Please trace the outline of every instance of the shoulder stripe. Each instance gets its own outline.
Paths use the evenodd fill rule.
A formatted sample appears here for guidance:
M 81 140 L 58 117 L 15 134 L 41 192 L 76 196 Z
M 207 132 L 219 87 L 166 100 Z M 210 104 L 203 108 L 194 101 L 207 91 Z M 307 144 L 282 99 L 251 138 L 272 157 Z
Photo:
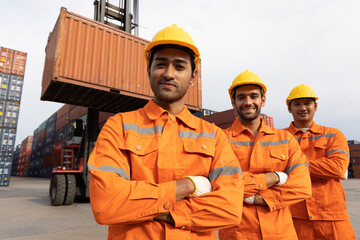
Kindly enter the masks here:
M 214 169 L 209 175 L 209 180 L 212 181 L 218 178 L 219 176 L 224 175 L 232 175 L 238 173 L 242 175 L 243 178 L 243 176 L 242 172 L 240 168 L 241 167 L 236 167 L 224 166 L 226 167 L 222 167 Z
M 321 137 L 330 138 L 334 137 L 336 135 L 334 134 L 323 134 L 321 135 L 309 137 L 309 141 L 317 140 L 321 138 Z
M 264 142 L 260 142 L 260 146 L 264 147 L 267 146 L 272 146 L 277 145 L 288 144 L 289 142 L 289 140 L 287 139 L 283 139 L 285 140 L 277 141 L 272 141 Z
M 298 141 L 302 140 L 301 139 L 301 137 L 294 136 L 294 138 Z
M 128 180 L 130 180 L 130 177 L 129 177 L 124 169 L 110 166 L 105 166 L 95 167 L 91 165 L 88 165 L 88 169 L 91 170 L 89 169 L 104 171 L 112 172 L 118 174 L 119 176 Z
M 159 125 L 156 126 L 151 128 L 140 128 L 138 125 L 134 124 L 123 123 L 123 129 L 126 130 L 132 130 L 140 134 L 141 135 L 150 135 L 158 133 L 162 133 L 163 129 L 163 126 Z
M 235 141 L 231 139 L 230 138 L 231 144 L 241 146 L 253 146 L 254 144 L 254 142 L 246 141 Z
M 350 157 L 348 153 L 344 150 L 337 149 L 333 149 L 335 150 L 328 151 L 326 155 L 327 156 L 328 156 L 333 153 L 335 152 L 344 153 L 349 157 Z

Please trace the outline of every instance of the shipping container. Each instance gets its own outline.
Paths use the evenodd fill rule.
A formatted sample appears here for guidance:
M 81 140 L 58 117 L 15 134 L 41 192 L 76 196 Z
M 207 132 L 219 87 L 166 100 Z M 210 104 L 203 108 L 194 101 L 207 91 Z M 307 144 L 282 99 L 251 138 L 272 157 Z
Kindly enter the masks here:
M 16 135 L 16 131 L 15 129 L 7 128 L 0 128 L 0 144 L 1 142 L 0 149 L 0 156 L 4 157 L 11 156 L 13 155 Z
M 101 23 L 67 11 L 66 7 L 62 8 L 58 19 L 49 37 L 46 49 L 46 57 L 43 75 L 41 99 L 88 107 L 110 112 L 120 112 L 133 110 L 144 106 L 153 96 L 147 74 L 144 50 L 149 41 L 143 39 Z M 201 111 L 201 68 L 199 63 L 198 75 L 194 85 L 189 87 L 185 102 L 189 110 Z
M 18 102 L 8 101 L 0 100 L 0 108 L 4 108 L 2 107 L 5 106 L 5 108 L 1 114 L 1 118 L 0 127 L 16 128 L 17 126 L 20 109 L 20 103 Z
M 353 151 L 360 151 L 360 144 L 350 144 L 349 146 L 350 152 Z
M 351 150 L 350 153 L 350 157 L 352 158 L 356 158 L 360 157 L 360 149 L 359 151 L 357 150 Z
M 24 76 L 27 57 L 27 53 L 7 48 L 1 46 L 0 51 L 0 72 L 3 73 L 20 76 Z
M 10 158 L 4 158 L 2 157 L 0 161 L 0 186 L 8 186 L 10 181 L 11 169 L 12 159 Z
M 0 91 L 0 100 L 7 100 L 8 91 L 9 87 L 10 76 L 9 74 L 1 73 L 0 74 L 0 82 L 1 86 Z
M 22 90 L 23 88 L 24 78 L 19 76 L 14 75 L 10 75 L 9 87 L 7 95 L 7 100 L 10 101 L 15 101 L 20 102 L 21 100 Z

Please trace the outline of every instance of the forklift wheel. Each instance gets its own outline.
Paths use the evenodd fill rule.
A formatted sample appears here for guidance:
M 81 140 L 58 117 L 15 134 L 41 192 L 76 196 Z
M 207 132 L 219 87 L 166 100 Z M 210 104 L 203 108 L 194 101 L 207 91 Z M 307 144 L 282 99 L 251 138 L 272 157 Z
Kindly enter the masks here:
M 71 205 L 73 202 L 75 198 L 76 190 L 76 180 L 75 176 L 71 174 L 67 174 L 66 177 L 66 192 L 65 199 L 63 204 L 66 205 Z
M 50 195 L 51 201 L 51 205 L 56 206 L 62 205 L 64 202 L 66 186 L 66 179 L 65 175 L 61 174 L 56 174 L 53 179 L 52 183 L 51 184 Z

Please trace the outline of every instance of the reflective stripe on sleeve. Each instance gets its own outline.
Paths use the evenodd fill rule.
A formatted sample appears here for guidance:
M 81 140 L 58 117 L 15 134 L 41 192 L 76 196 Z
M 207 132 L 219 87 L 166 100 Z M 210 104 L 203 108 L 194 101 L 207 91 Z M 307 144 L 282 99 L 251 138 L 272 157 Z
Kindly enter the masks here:
M 209 175 L 209 180 L 212 181 L 218 178 L 219 176 L 224 175 L 232 175 L 238 173 L 240 173 L 242 176 L 243 178 L 243 175 L 241 171 L 240 167 L 236 167 L 224 166 L 226 167 L 222 167 L 214 169 Z
M 95 167 L 91 165 L 88 165 L 88 169 L 91 170 L 89 169 L 104 171 L 112 172 L 118 174 L 119 176 L 128 180 L 130 180 L 130 178 L 127 174 L 125 170 L 121 168 L 118 168 L 110 166 L 105 166 Z
M 277 141 L 272 141 L 264 142 L 260 142 L 260 146 L 264 147 L 267 146 L 280 145 L 284 144 L 288 144 L 289 142 L 289 140 L 287 139 L 283 139 L 285 140 Z
M 344 153 L 349 157 L 351 157 L 349 155 L 345 150 L 335 149 L 336 150 L 332 150 L 328 152 L 327 152 L 326 156 L 328 156 L 333 153 L 335 152 Z
M 294 138 L 298 141 L 302 140 L 301 139 L 301 137 L 294 136 Z
M 123 123 L 123 129 L 126 130 L 132 130 L 142 135 L 149 135 L 158 133 L 162 133 L 163 129 L 163 126 L 159 125 L 156 126 L 151 128 L 140 128 L 138 125 L 134 124 Z
M 307 162 L 305 163 L 304 164 L 308 169 L 309 167 L 309 162 Z
M 253 146 L 254 144 L 254 142 L 246 141 L 235 141 L 231 139 L 230 138 L 231 144 L 241 146 Z
M 323 134 L 321 135 L 309 137 L 309 141 L 317 140 L 322 137 L 329 138 L 331 138 L 335 136 L 335 134 Z
M 215 139 L 215 133 L 211 133 L 203 132 L 199 133 L 184 131 L 179 131 L 178 136 L 180 138 L 191 138 L 196 139 L 201 137 L 205 137 L 213 139 Z
M 302 165 L 302 163 L 298 163 L 290 166 L 286 169 L 286 173 L 288 174 L 296 168 Z

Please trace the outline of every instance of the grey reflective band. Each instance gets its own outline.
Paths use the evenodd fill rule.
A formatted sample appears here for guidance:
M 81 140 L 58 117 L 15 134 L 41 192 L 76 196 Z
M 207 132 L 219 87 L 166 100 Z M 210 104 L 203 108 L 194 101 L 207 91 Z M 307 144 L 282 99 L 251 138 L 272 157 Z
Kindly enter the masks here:
M 332 150 L 326 153 L 328 154 L 325 156 L 328 156 L 333 153 L 335 152 L 344 153 L 349 157 L 351 157 L 349 155 L 345 150 L 335 149 L 336 150 Z
M 316 140 L 317 140 L 322 137 L 329 138 L 331 138 L 335 136 L 335 134 L 323 134 L 321 135 L 309 137 L 309 141 Z
M 151 128 L 140 128 L 138 125 L 134 124 L 123 123 L 123 129 L 126 130 L 132 130 L 142 135 L 150 135 L 158 133 L 162 133 L 163 129 L 163 126 L 159 125 Z
M 284 144 L 288 144 L 289 142 L 289 140 L 287 139 L 283 139 L 285 140 L 277 141 L 272 141 L 264 142 L 260 142 L 260 146 L 264 147 L 267 146 L 280 145 Z
M 203 132 L 199 133 L 184 131 L 179 131 L 178 136 L 180 138 L 191 138 L 196 139 L 201 137 L 205 137 L 213 139 L 215 139 L 215 133 L 211 133 Z
M 292 171 L 299 166 L 303 165 L 301 164 L 303 163 L 299 163 L 289 166 L 286 170 L 287 175 L 288 174 Z
M 242 175 L 243 178 L 243 175 L 241 171 L 240 167 L 236 167 L 224 166 L 226 167 L 217 168 L 212 171 L 209 175 L 209 180 L 212 181 L 218 178 L 219 176 L 224 175 L 232 175 L 238 173 Z
M 118 174 L 119 176 L 128 180 L 130 180 L 130 177 L 129 177 L 124 169 L 110 166 L 106 166 L 94 167 L 92 165 L 88 165 L 88 169 L 91 170 L 89 169 L 104 171 L 112 172 Z
M 309 165 L 309 162 L 307 162 L 305 163 L 304 164 L 308 169 Z
M 302 140 L 301 139 L 301 137 L 295 137 L 297 136 L 293 137 L 298 141 Z
M 234 141 L 231 139 L 230 138 L 231 144 L 241 146 L 253 146 L 254 144 L 254 142 L 246 141 Z

